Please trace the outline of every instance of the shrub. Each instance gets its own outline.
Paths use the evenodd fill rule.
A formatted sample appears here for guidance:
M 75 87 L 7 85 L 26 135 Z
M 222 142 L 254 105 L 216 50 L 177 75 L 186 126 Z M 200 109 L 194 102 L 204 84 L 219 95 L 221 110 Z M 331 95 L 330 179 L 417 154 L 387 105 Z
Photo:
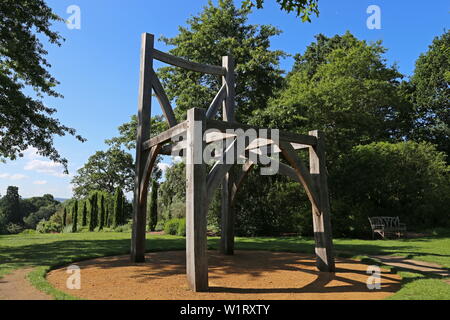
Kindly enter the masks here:
M 26 235 L 36 234 L 37 233 L 36 230 L 32 229 L 26 229 L 22 231 L 21 234 Z
M 160 232 L 158 231 L 163 231 L 164 229 L 164 223 L 165 225 L 164 221 L 160 220 L 160 222 L 159 220 L 155 228 L 155 231 Z
M 22 226 L 18 224 L 13 223 L 9 223 L 6 228 L 8 233 L 11 234 L 16 234 L 20 233 L 24 230 L 23 226 Z
M 132 230 L 132 220 L 129 220 L 126 224 L 117 226 L 113 228 L 114 232 L 131 232 Z
M 177 235 L 180 229 L 180 232 L 183 232 L 182 227 L 180 227 L 180 223 L 182 225 L 184 225 L 184 234 L 185 232 L 185 219 L 181 218 L 175 218 L 167 221 L 164 226 L 164 232 L 167 234 L 173 235 Z
M 73 225 L 71 224 L 67 224 L 69 225 L 64 226 L 62 230 L 62 233 L 73 233 Z
M 186 236 L 186 219 L 184 218 L 180 218 L 182 219 L 178 219 L 178 226 L 176 234 L 179 236 Z
M 436 151 L 433 145 L 426 143 L 405 142 L 394 144 L 382 142 L 354 147 L 348 154 L 342 155 L 331 171 L 330 183 L 332 197 L 333 231 L 334 236 L 357 237 L 370 236 L 369 216 L 399 216 L 401 221 L 407 224 L 409 230 L 414 229 L 418 231 L 438 226 L 448 226 L 450 219 L 448 207 L 450 200 L 450 168 L 446 163 L 444 154 Z
M 57 223 L 51 221 L 41 220 L 38 224 L 36 228 L 36 231 L 40 233 L 53 233 L 60 232 L 62 228 L 61 224 L 57 224 Z

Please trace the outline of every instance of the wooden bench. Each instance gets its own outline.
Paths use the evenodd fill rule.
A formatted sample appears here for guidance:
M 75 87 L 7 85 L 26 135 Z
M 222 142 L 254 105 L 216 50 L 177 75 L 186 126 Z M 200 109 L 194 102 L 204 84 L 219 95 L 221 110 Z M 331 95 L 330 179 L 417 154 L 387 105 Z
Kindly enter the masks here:
M 400 223 L 399 217 L 392 217 L 383 216 L 379 217 L 368 217 L 371 226 L 372 232 L 372 238 L 375 239 L 375 234 L 379 234 L 383 239 L 390 235 L 395 235 L 398 237 L 400 237 L 406 233 L 406 226 L 404 223 Z

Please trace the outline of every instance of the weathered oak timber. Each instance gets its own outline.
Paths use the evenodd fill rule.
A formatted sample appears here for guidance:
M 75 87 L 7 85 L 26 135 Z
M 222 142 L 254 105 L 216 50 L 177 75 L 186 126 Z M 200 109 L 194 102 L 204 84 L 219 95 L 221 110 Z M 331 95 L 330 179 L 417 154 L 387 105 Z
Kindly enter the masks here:
M 187 126 L 188 126 L 187 121 L 184 121 L 167 130 L 156 136 L 146 140 L 142 143 L 141 142 L 143 150 L 147 150 L 158 144 L 164 143 L 170 141 L 173 137 L 178 136 L 186 132 Z
M 319 192 L 320 203 L 318 209 L 313 206 L 312 210 L 316 257 L 317 267 L 320 271 L 335 272 L 334 249 L 332 239 L 331 216 L 328 190 L 324 140 L 324 136 L 322 132 L 316 130 L 308 132 L 311 135 L 317 137 L 318 142 L 315 147 L 310 147 L 309 153 L 310 157 L 310 172 L 314 183 Z M 316 212 L 319 208 L 321 212 Z
M 141 200 L 140 198 L 141 203 L 143 201 L 142 196 L 147 194 L 146 190 L 148 190 L 150 179 L 151 174 L 157 157 L 160 149 L 161 149 L 161 144 L 160 144 L 153 146 L 150 150 L 150 154 L 146 161 L 143 173 L 143 178 L 141 182 L 140 190 Z
M 220 75 L 226 75 L 226 69 L 222 67 L 218 66 L 210 65 L 206 64 L 202 64 L 186 60 L 160 51 L 156 49 L 153 49 L 153 58 L 165 63 L 175 66 L 193 71 L 209 74 Z
M 321 132 L 312 131 L 307 135 L 281 131 L 271 137 L 258 137 L 258 133 L 265 134 L 269 129 L 235 123 L 235 83 L 234 62 L 232 57 L 222 57 L 222 66 L 213 66 L 189 61 L 154 49 L 154 36 L 150 34 L 142 34 L 141 43 L 139 92 L 138 101 L 138 125 L 136 141 L 136 169 L 133 211 L 133 222 L 131 248 L 131 261 L 136 262 L 143 262 L 145 258 L 145 238 L 147 195 L 151 173 L 158 155 L 182 155 L 186 161 L 186 270 L 189 287 L 195 291 L 208 291 L 208 275 L 206 217 L 210 200 L 217 187 L 222 183 L 221 198 L 221 236 L 219 250 L 224 254 L 234 254 L 234 228 L 235 218 L 233 209 L 237 193 L 247 175 L 257 164 L 274 168 L 279 167 L 277 173 L 287 176 L 303 185 L 312 206 L 317 267 L 321 271 L 333 272 L 335 268 L 330 216 L 330 208 L 326 173 L 324 137 Z M 179 67 L 198 72 L 222 76 L 222 86 L 214 98 L 207 110 L 195 108 L 188 110 L 186 121 L 177 124 L 173 109 L 161 83 L 153 68 L 153 59 Z M 171 128 L 154 137 L 150 138 L 152 89 Z M 227 142 L 232 141 L 232 145 L 226 143 L 224 149 L 214 150 L 213 158 L 218 161 L 209 174 L 203 155 L 206 145 L 221 140 Z M 294 150 L 308 149 L 310 158 L 309 169 L 304 165 Z M 280 152 L 291 166 L 279 161 L 277 157 Z M 222 106 L 222 120 L 214 120 L 220 107 Z M 226 164 L 226 158 L 232 155 L 235 162 Z M 244 160 L 240 174 L 237 169 L 241 160 Z M 245 146 L 240 145 L 242 138 L 245 138 Z M 219 143 L 210 146 L 216 148 Z
M 216 115 L 219 108 L 225 98 L 227 94 L 227 89 L 226 84 L 223 84 L 219 91 L 214 98 L 208 109 L 207 108 L 206 117 L 207 119 L 211 119 Z
M 151 78 L 152 76 L 152 85 L 155 92 L 163 113 L 170 127 L 174 127 L 177 123 L 172 107 L 168 98 L 156 74 L 152 68 Z
M 233 177 L 229 171 L 232 167 L 228 167 L 227 172 L 223 175 L 221 197 L 221 236 L 219 249 L 222 254 L 231 255 L 234 253 L 234 211 L 231 205 L 231 193 L 230 191 L 233 184 Z M 222 67 L 226 69 L 226 74 L 222 76 L 222 83 L 226 88 L 226 95 L 223 101 L 222 116 L 223 114 L 223 121 L 231 123 L 235 122 L 235 78 L 234 69 L 235 65 L 233 57 L 229 56 L 224 56 L 222 59 Z
M 206 122 L 206 130 L 211 129 L 216 129 L 222 132 L 226 132 L 227 129 L 234 130 L 243 129 L 241 130 L 255 129 L 258 133 L 259 129 L 272 130 L 267 128 L 261 128 L 244 124 L 238 123 L 225 122 L 220 120 L 208 119 Z M 279 130 L 279 139 L 283 141 L 287 141 L 293 143 L 306 145 L 311 146 L 315 146 L 318 140 L 313 136 L 294 133 Z
M 320 212 L 319 199 L 316 187 L 309 172 L 298 156 L 296 155 L 294 150 L 290 143 L 281 140 L 279 146 L 285 159 L 289 162 L 295 171 L 300 181 L 303 186 L 310 201 L 317 211 Z
M 205 110 L 193 108 L 188 110 L 187 117 L 188 126 L 187 131 L 186 170 L 186 268 L 189 287 L 194 291 L 208 291 L 208 285 L 207 239 L 207 224 L 206 217 L 207 213 L 206 166 L 202 158 L 205 142 L 201 139 L 196 139 L 196 130 L 200 130 L 203 134 L 202 128 L 198 128 L 198 122 L 202 123 L 202 127 L 204 127 L 205 117 Z M 197 121 L 197 127 L 193 125 Z
M 138 124 L 136 144 L 136 170 L 134 195 L 133 218 L 131 250 L 131 260 L 134 262 L 145 262 L 145 241 L 147 189 L 140 189 L 142 183 L 145 178 L 144 173 L 145 167 L 145 163 L 150 154 L 150 150 L 146 150 L 142 145 L 144 141 L 150 138 L 151 97 L 152 91 L 152 83 L 151 74 L 153 66 L 153 61 L 152 52 L 154 44 L 154 36 L 145 32 L 141 37 L 140 68 L 139 93 L 138 98 Z

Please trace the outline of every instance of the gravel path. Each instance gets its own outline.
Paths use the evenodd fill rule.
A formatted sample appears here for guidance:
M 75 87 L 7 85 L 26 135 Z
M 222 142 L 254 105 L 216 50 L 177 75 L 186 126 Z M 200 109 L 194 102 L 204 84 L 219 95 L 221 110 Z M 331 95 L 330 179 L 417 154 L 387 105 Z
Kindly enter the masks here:
M 27 274 L 33 270 L 31 267 L 26 269 L 20 269 L 16 270 L 0 279 L 0 300 L 50 300 L 53 298 L 48 295 L 38 290 L 30 284 L 27 278 Z

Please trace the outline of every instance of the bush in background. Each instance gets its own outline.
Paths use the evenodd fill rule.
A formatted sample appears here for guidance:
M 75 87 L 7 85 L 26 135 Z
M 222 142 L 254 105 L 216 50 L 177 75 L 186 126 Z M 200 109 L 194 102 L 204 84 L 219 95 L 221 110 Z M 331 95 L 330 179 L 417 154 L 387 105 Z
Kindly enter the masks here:
M 331 171 L 330 183 L 332 202 L 332 220 L 334 236 L 347 237 L 368 237 L 370 233 L 369 216 L 399 216 L 401 221 L 407 224 L 407 229 L 420 231 L 432 227 L 450 225 L 450 211 L 448 207 L 450 200 L 450 166 L 447 165 L 444 153 L 438 152 L 434 146 L 428 143 L 403 142 L 394 144 L 382 142 L 354 147 L 349 153 L 341 156 L 336 165 Z
M 165 234 L 175 235 L 184 236 L 186 235 L 186 219 L 184 218 L 176 218 L 166 221 L 166 222 L 164 226 L 164 230 Z
M 62 229 L 62 225 L 51 221 L 41 220 L 38 224 L 36 228 L 36 231 L 40 233 L 56 233 L 61 232 Z

